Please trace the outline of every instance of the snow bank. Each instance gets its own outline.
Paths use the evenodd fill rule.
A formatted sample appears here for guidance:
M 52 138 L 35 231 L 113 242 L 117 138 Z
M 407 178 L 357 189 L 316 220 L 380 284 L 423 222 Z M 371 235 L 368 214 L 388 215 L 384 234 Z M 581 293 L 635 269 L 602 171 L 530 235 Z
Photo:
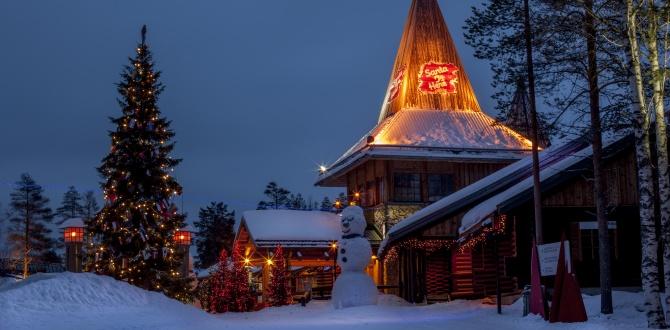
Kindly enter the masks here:
M 403 329 L 457 329 L 461 330 L 480 329 L 513 330 L 558 329 L 590 330 L 595 329 L 644 329 L 646 325 L 645 315 L 635 309 L 642 304 L 641 295 L 636 293 L 614 292 L 615 313 L 607 316 L 598 314 L 600 296 L 584 296 L 590 322 L 575 324 L 549 324 L 535 316 L 521 317 L 522 305 L 521 300 L 510 306 L 503 306 L 503 315 L 496 315 L 495 306 L 483 304 L 479 301 L 460 301 L 424 306 L 411 305 L 394 296 L 380 295 L 378 305 L 354 307 L 338 310 L 333 308 L 329 301 L 312 301 L 305 308 L 298 305 L 268 308 L 258 312 L 212 315 L 170 299 L 158 293 L 148 292 L 108 277 L 86 274 L 63 273 L 59 274 L 39 274 L 21 282 L 3 282 L 0 288 L 0 329 L 35 330 L 88 329 L 92 330 L 107 329 L 197 329 L 201 330 L 258 329 L 298 330 L 303 329 L 335 330 L 348 329 L 386 330 Z
M 133 323 L 148 319 L 162 325 L 164 329 L 179 328 L 185 325 L 182 318 L 192 316 L 210 317 L 208 315 L 193 307 L 169 298 L 160 293 L 147 291 L 109 277 L 85 273 L 67 273 L 36 274 L 23 281 L 3 284 L 0 288 L 0 329 L 106 329 L 130 327 Z

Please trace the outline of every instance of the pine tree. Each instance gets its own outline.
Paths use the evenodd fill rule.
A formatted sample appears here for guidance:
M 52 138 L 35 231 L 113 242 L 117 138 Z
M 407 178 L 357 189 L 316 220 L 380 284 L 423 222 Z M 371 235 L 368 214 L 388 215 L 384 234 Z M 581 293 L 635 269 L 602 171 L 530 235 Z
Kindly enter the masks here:
M 264 209 L 279 209 L 285 206 L 289 198 L 290 191 L 281 187 L 275 182 L 268 183 L 264 192 L 268 199 L 268 200 L 259 202 L 257 209 L 261 210 Z
M 87 191 L 83 197 L 82 208 L 82 216 L 85 227 L 93 228 L 96 216 L 100 209 L 96 198 L 93 191 Z M 86 241 L 84 245 L 84 253 L 86 257 L 85 262 L 85 271 L 89 271 L 90 261 L 94 260 L 96 251 L 96 245 L 94 239 L 94 233 L 86 230 Z
M 170 173 L 181 160 L 170 158 L 175 143 L 170 142 L 174 135 L 169 126 L 170 122 L 162 117 L 157 105 L 158 96 L 163 90 L 163 85 L 159 82 L 160 72 L 155 71 L 151 53 L 145 41 L 146 29 L 145 25 L 142 30 L 142 39 L 136 49 L 136 53 L 122 73 L 122 80 L 118 85 L 122 115 L 110 120 L 118 127 L 110 132 L 111 148 L 98 170 L 105 180 L 102 186 L 106 203 L 88 230 L 94 234 L 97 245 L 97 256 L 91 261 L 95 272 L 112 276 L 148 290 L 160 291 L 169 296 L 185 301 L 189 299 L 189 280 L 180 276 L 178 270 L 181 260 L 172 240 L 175 232 L 185 226 L 185 215 L 179 214 L 171 199 L 182 192 L 182 188 Z
M 269 294 L 270 306 L 281 306 L 290 304 L 291 300 L 286 274 L 286 266 L 281 245 L 277 245 L 273 255 L 273 261 L 271 273 L 271 281 L 268 288 Z
M 82 217 L 84 210 L 82 204 L 82 198 L 79 192 L 75 188 L 74 186 L 70 186 L 67 192 L 63 195 L 63 199 L 61 203 L 61 206 L 56 209 L 56 216 L 61 219 L 56 224 L 61 224 L 67 220 L 73 218 Z
M 52 210 L 48 207 L 49 199 L 43 196 L 43 189 L 27 173 L 21 175 L 20 180 L 15 185 L 15 190 L 10 194 L 11 198 L 10 207 L 10 216 L 9 221 L 14 225 L 9 236 L 9 240 L 15 250 L 20 250 L 23 258 L 23 278 L 29 277 L 29 267 L 34 257 L 40 257 L 47 259 L 55 253 L 52 250 L 55 241 L 50 237 L 51 231 L 46 225 L 51 222 L 53 217 Z
M 218 203 L 212 202 L 210 205 L 199 210 L 199 220 L 193 224 L 197 228 L 196 243 L 197 251 L 198 255 L 196 263 L 196 267 L 203 269 L 211 266 L 217 262 L 221 249 L 227 250 L 231 249 L 234 237 L 233 228 L 235 221 L 235 211 L 229 212 L 226 205 L 220 202 Z
M 303 210 L 307 208 L 307 205 L 304 199 L 301 194 L 301 193 L 296 194 L 298 195 L 291 194 L 286 203 L 286 208 L 294 210 Z
M 230 287 L 229 294 L 230 298 L 228 308 L 229 311 L 236 312 L 245 312 L 250 310 L 253 299 L 251 293 L 249 285 L 249 273 L 245 265 L 243 256 L 240 247 L 236 242 L 233 247 L 230 270 Z
M 206 311 L 214 313 L 220 313 L 227 312 L 230 302 L 230 292 L 231 288 L 229 263 L 227 249 L 221 249 L 218 258 L 217 270 L 210 276 L 209 281 L 210 290 L 209 293 L 209 300 L 207 304 Z
M 96 199 L 93 191 L 87 191 L 84 196 L 81 206 L 82 206 L 82 210 L 81 215 L 85 223 L 89 222 L 94 219 L 100 208 Z
M 320 208 L 321 211 L 331 211 L 332 209 L 332 203 L 328 197 L 326 197 L 328 196 L 324 197 L 321 203 Z

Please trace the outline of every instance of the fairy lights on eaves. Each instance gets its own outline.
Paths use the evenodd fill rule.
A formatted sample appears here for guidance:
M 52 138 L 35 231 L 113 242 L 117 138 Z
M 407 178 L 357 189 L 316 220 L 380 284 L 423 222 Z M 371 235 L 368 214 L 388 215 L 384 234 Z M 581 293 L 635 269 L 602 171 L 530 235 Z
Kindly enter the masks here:
M 430 253 L 443 249 L 447 249 L 456 248 L 461 253 L 474 248 L 488 240 L 493 236 L 504 234 L 507 226 L 507 216 L 503 214 L 496 217 L 490 226 L 481 228 L 463 241 L 430 239 L 422 240 L 413 238 L 394 243 L 384 254 L 384 263 L 397 260 L 400 249 L 406 249 L 411 248 L 421 250 Z
M 136 49 L 136 54 L 122 72 L 122 80 L 117 86 L 122 115 L 111 120 L 117 128 L 110 132 L 111 144 L 110 151 L 98 169 L 105 180 L 103 186 L 105 205 L 89 229 L 95 238 L 90 244 L 89 269 L 123 280 L 146 289 L 163 292 L 167 295 L 182 300 L 189 300 L 188 281 L 180 272 L 182 258 L 173 239 L 175 234 L 185 225 L 185 218 L 171 201 L 174 196 L 181 194 L 182 188 L 170 174 L 180 161 L 169 156 L 174 146 L 170 141 L 175 135 L 169 128 L 169 121 L 161 116 L 156 101 L 164 86 L 159 82 L 160 72 L 154 71 L 151 53 L 145 41 L 145 31 L 143 27 L 142 41 Z

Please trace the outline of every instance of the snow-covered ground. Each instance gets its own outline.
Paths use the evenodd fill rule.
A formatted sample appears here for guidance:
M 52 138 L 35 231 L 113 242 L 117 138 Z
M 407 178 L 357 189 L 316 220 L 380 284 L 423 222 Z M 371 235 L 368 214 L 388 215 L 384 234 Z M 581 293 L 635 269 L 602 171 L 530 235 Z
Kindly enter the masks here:
M 148 292 L 107 277 L 88 274 L 63 273 L 59 274 L 39 274 L 21 282 L 0 278 L 0 329 L 197 329 L 201 330 L 214 329 L 381 329 L 385 330 L 400 329 L 497 329 L 641 329 L 646 327 L 645 316 L 634 307 L 642 301 L 638 293 L 614 292 L 615 314 L 608 316 L 598 315 L 599 296 L 584 296 L 590 322 L 578 324 L 549 324 L 535 316 L 521 318 L 522 305 L 520 301 L 511 306 L 504 306 L 503 315 L 496 315 L 494 306 L 484 305 L 477 301 L 462 301 L 424 306 L 412 306 L 394 296 L 381 296 L 379 305 L 334 310 L 327 301 L 312 301 L 306 308 L 298 305 L 275 308 L 267 308 L 259 312 L 212 315 L 190 306 L 171 300 L 158 293 Z

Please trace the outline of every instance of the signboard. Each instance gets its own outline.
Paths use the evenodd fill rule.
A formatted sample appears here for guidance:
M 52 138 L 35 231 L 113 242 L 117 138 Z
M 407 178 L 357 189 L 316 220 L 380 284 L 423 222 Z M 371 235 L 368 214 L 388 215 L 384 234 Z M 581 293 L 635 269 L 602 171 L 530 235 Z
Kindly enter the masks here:
M 598 223 L 595 221 L 587 221 L 585 222 L 579 222 L 579 226 L 580 230 L 598 230 Z M 616 229 L 617 227 L 616 221 L 608 221 L 608 229 Z
M 541 276 L 552 276 L 556 275 L 558 263 L 559 254 L 560 250 L 560 242 L 551 243 L 537 246 L 540 264 L 540 272 Z M 565 258 L 567 265 L 568 272 L 571 273 L 571 267 L 570 246 L 569 241 L 565 240 L 564 243 Z
M 389 103 L 396 99 L 399 94 L 400 90 L 403 80 L 405 72 L 405 67 L 404 65 L 401 67 L 397 69 L 392 79 L 390 87 L 389 85 L 389 90 L 388 94 L 389 94 L 388 100 L 387 102 Z
M 437 63 L 432 61 L 422 65 L 419 73 L 418 82 L 418 88 L 421 93 L 434 94 L 456 93 L 456 83 L 459 81 L 456 73 L 460 70 L 454 63 Z

